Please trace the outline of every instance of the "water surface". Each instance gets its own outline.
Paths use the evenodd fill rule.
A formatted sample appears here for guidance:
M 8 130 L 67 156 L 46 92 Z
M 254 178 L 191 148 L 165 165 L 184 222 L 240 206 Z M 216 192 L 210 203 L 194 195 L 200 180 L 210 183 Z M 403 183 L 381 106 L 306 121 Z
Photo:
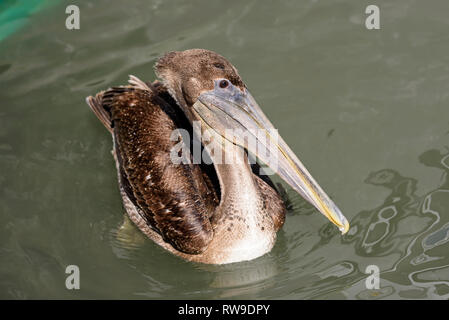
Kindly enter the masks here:
M 381 30 L 367 31 L 364 25 L 366 1 L 176 1 L 103 1 L 61 1 L 27 10 L 7 11 L 27 1 L 7 1 L 0 3 L 1 42 L 0 53 L 0 298 L 33 298 L 210 299 L 215 298 L 338 299 L 449 298 L 449 26 L 447 1 L 376 1 L 381 9 Z M 216 51 L 228 58 L 238 69 L 257 101 L 292 148 L 346 215 L 352 227 L 344 237 L 306 202 L 290 191 L 292 202 L 285 225 L 272 252 L 256 260 L 224 266 L 209 266 L 185 262 L 165 252 L 129 225 L 122 229 L 124 211 L 118 190 L 110 136 L 83 101 L 85 97 L 113 85 L 125 84 L 129 73 L 149 81 L 155 79 L 152 67 L 158 56 L 169 50 L 204 48 Z M 81 290 L 68 291 L 65 286 L 65 267 L 72 264 L 79 265 L 81 273 Z M 68 4 L 78 4 L 81 11 L 81 30 L 67 30 L 65 9 Z M 381 272 L 380 290 L 367 290 L 365 269 L 370 265 L 377 265 Z M 13 20 L 15 28 L 4 27 Z

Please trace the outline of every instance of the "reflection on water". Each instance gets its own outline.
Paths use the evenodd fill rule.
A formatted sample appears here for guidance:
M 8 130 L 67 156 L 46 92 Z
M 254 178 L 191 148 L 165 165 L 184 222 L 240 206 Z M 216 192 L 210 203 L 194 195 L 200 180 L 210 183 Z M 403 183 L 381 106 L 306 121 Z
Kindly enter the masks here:
M 428 6 L 425 2 L 398 0 L 383 7 L 383 29 L 372 34 L 363 29 L 364 7 L 352 0 L 330 3 L 317 1 L 239 2 L 180 0 L 175 4 L 158 0 L 117 2 L 112 5 L 106 0 L 79 2 L 82 18 L 80 30 L 71 32 L 64 28 L 65 6 L 75 1 L 62 0 L 43 7 L 0 43 L 0 148 L 0 298 L 118 298 L 187 299 L 234 298 L 338 299 L 449 298 L 449 155 L 448 142 L 449 68 L 446 14 L 449 10 L 449 1 L 439 0 Z M 155 78 L 151 67 L 162 52 L 196 47 L 212 49 L 229 58 L 237 67 L 263 109 L 301 159 L 350 220 L 351 228 L 344 237 L 310 205 L 288 188 L 288 219 L 271 253 L 252 261 L 222 266 L 209 266 L 185 262 L 164 251 L 147 239 L 125 218 L 117 184 L 110 137 L 85 104 L 83 98 L 109 86 L 123 84 L 131 73 L 149 81 Z M 81 291 L 68 291 L 65 287 L 65 266 L 77 264 L 81 271 Z M 368 265 L 377 265 L 381 272 L 380 290 L 367 290 L 365 269 Z
M 401 243 L 408 243 L 405 239 L 407 233 L 413 236 L 417 230 L 409 229 L 410 221 L 414 225 L 421 225 L 416 213 L 418 205 L 418 200 L 415 194 L 416 188 L 416 180 L 411 178 L 404 178 L 400 174 L 393 170 L 387 169 L 372 173 L 364 182 L 374 185 L 383 187 L 389 189 L 391 193 L 384 201 L 382 205 L 375 209 L 360 212 L 351 222 L 351 230 L 343 238 L 344 243 L 353 243 L 357 254 L 364 256 L 384 256 L 396 252 L 400 253 L 404 250 L 400 246 Z
M 416 195 L 417 185 L 416 179 L 402 176 L 399 172 L 391 169 L 383 169 L 372 173 L 365 179 L 365 183 L 385 188 L 390 192 L 382 204 L 373 209 L 361 211 L 352 218 L 350 231 L 342 237 L 331 223 L 325 223 L 318 231 L 317 242 L 299 255 L 295 255 L 295 251 L 303 246 L 308 237 L 307 233 L 298 233 L 288 236 L 281 230 L 278 242 L 273 252 L 253 261 L 221 266 L 195 265 L 195 272 L 208 274 L 207 281 L 208 290 L 195 290 L 198 279 L 184 279 L 184 284 L 190 288 L 185 296 L 201 298 L 205 297 L 224 298 L 240 297 L 249 298 L 265 297 L 272 298 L 294 293 L 295 297 L 312 299 L 321 298 L 377 299 L 422 298 L 449 299 L 449 258 L 447 254 L 449 238 L 449 216 L 446 211 L 449 206 L 449 152 L 442 153 L 437 150 L 429 150 L 418 157 L 421 164 L 441 169 L 441 186 L 423 196 Z M 127 232 L 114 232 L 112 239 L 117 256 L 134 264 L 136 257 L 133 253 L 143 244 L 139 230 L 129 224 Z M 167 281 L 160 282 L 153 278 L 155 265 L 140 265 L 141 272 L 146 275 L 151 293 L 142 291 L 139 295 L 154 298 L 154 289 L 157 285 L 163 293 L 172 292 L 176 297 L 176 280 L 170 281 L 172 286 L 167 287 Z M 375 263 L 380 269 L 381 283 L 379 289 L 369 290 L 365 287 L 365 266 Z M 292 193 L 290 199 L 292 207 L 288 215 L 299 216 L 312 214 L 308 205 Z M 336 242 L 337 251 L 344 252 L 335 260 L 325 254 L 330 244 Z M 344 260 L 352 250 L 359 261 Z M 159 250 L 156 246 L 150 244 L 151 250 Z M 147 255 L 148 247 L 139 254 Z M 190 269 L 192 265 L 185 263 L 183 267 Z M 205 279 L 198 274 L 202 279 L 200 283 L 204 286 Z M 167 254 L 160 250 L 159 255 Z
M 371 184 L 388 188 L 391 192 L 382 205 L 373 210 L 360 212 L 351 222 L 352 228 L 343 239 L 343 243 L 354 243 L 354 248 L 358 255 L 369 257 L 378 257 L 391 256 L 396 258 L 394 264 L 381 269 L 382 285 L 390 289 L 382 291 L 382 296 L 390 296 L 394 298 L 449 298 L 449 247 L 447 243 L 449 239 L 449 216 L 448 212 L 449 204 L 449 154 L 447 150 L 442 153 L 438 150 L 430 150 L 420 155 L 419 161 L 426 166 L 437 168 L 441 170 L 441 186 L 423 196 L 416 195 L 416 179 L 401 176 L 398 172 L 390 169 L 381 170 L 371 174 L 365 181 Z M 351 298 L 364 297 L 368 290 L 349 296 Z M 376 264 L 375 258 L 372 263 Z

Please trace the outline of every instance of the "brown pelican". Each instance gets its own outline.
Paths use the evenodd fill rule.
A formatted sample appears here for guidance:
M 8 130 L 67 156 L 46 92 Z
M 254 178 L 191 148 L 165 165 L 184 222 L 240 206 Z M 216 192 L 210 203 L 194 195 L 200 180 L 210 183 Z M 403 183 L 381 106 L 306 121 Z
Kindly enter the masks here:
M 303 197 L 312 204 L 345 234 L 350 225 L 340 211 L 312 177 L 281 137 L 276 137 L 274 128 L 250 94 L 234 66 L 223 57 L 214 52 L 201 49 L 193 49 L 180 52 L 169 52 L 159 59 L 155 66 L 155 72 L 161 81 L 146 83 L 132 76 L 127 86 L 114 87 L 86 99 L 92 110 L 113 136 L 113 153 L 117 167 L 120 189 L 126 211 L 132 221 L 151 239 L 168 251 L 189 261 L 213 264 L 222 264 L 254 259 L 270 251 L 274 244 L 277 232 L 283 225 L 286 211 L 282 198 L 269 178 L 260 174 L 248 160 L 248 152 L 270 167 L 286 182 Z M 216 159 L 217 145 L 222 157 L 232 155 L 232 163 L 224 161 L 215 161 L 210 165 L 190 161 L 178 163 L 173 162 L 173 151 L 180 143 L 189 144 L 180 134 L 177 140 L 172 138 L 176 128 L 185 128 L 197 136 L 208 130 L 212 132 L 210 141 L 202 146 L 211 159 Z M 241 132 L 258 142 L 254 145 L 242 138 Z M 272 165 L 271 156 L 276 158 L 276 166 Z M 192 161 L 191 153 L 187 158 Z

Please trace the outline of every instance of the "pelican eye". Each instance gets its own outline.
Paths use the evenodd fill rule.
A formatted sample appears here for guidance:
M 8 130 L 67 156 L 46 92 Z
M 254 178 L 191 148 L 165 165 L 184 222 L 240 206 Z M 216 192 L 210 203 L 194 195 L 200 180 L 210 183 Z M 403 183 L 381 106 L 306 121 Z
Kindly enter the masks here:
M 229 81 L 225 80 L 221 80 L 219 83 L 220 88 L 224 88 L 223 89 L 228 87 L 229 85 Z
M 223 64 L 219 63 L 214 63 L 214 67 L 220 69 L 225 69 L 225 66 Z

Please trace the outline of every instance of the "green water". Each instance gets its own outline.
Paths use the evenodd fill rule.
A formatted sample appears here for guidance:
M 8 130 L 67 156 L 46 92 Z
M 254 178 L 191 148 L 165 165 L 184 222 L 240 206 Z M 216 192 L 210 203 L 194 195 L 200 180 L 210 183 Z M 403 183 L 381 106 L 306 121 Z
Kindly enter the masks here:
M 219 298 L 347 299 L 449 299 L 449 5 L 448 1 L 275 1 L 133 1 L 61 1 L 28 17 L 26 23 L 0 43 L 0 298 L 138 298 L 206 299 Z M 344 237 L 318 213 L 291 191 L 292 207 L 272 252 L 253 261 L 223 266 L 207 266 L 185 262 L 165 252 L 134 229 L 120 230 L 124 213 L 117 185 L 115 167 L 111 154 L 111 137 L 84 103 L 84 97 L 111 86 L 125 83 L 129 73 L 149 81 L 155 78 L 152 67 L 158 56 L 167 51 L 200 47 L 220 52 L 235 65 L 256 99 L 285 139 L 348 218 L 352 227 Z M 368 4 L 378 4 L 381 11 L 381 30 L 365 29 L 365 9 Z M 67 30 L 65 9 L 68 4 L 78 4 L 81 11 L 81 30 Z M 65 268 L 73 264 L 80 267 L 81 290 L 67 290 Z M 367 289 L 365 269 L 369 264 L 380 267 L 380 289 Z

